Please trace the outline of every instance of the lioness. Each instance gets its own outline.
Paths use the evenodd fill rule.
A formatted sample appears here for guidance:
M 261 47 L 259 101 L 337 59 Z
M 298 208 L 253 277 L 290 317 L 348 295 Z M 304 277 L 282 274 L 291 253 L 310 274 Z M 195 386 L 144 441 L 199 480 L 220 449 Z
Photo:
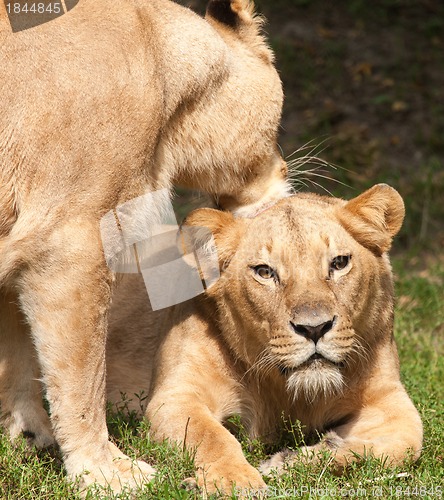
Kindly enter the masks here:
M 215 237 L 222 276 L 203 295 L 170 311 L 150 313 L 146 295 L 127 280 L 117 295 L 111 317 L 111 331 L 108 347 L 108 395 L 117 405 L 121 392 L 134 399 L 133 409 L 140 403 L 133 396 L 151 388 L 146 414 L 151 423 L 152 438 L 160 440 L 167 438 L 196 448 L 198 479 L 210 491 L 231 486 L 261 488 L 265 485 L 260 473 L 246 461 L 238 441 L 222 424 L 231 416 L 238 413 L 250 436 L 273 437 L 283 423 L 281 415 L 301 422 L 305 433 L 326 432 L 321 441 L 296 453 L 279 453 L 263 466 L 264 473 L 304 456 L 313 459 L 311 451 L 330 450 L 339 468 L 365 454 L 389 458 L 388 464 L 400 464 L 410 451 L 415 459 L 419 457 L 422 441 L 422 423 L 400 380 L 397 351 L 393 334 L 393 283 L 387 252 L 403 221 L 404 205 L 398 193 L 388 185 L 377 185 L 350 201 L 309 194 L 299 194 L 281 201 L 251 219 L 234 218 L 230 213 L 207 209 L 196 210 L 185 220 L 188 227 L 208 227 Z M 154 360 L 159 328 L 164 336 Z M 197 230 L 195 245 L 204 245 Z
M 282 85 L 249 0 L 210 0 L 205 19 L 168 0 L 83 0 L 65 15 L 27 31 L 12 33 L 3 1 L 0 5 L 0 393 L 2 425 L 13 438 L 23 433 L 39 447 L 59 443 L 69 476 L 83 475 L 84 485 L 97 481 L 117 490 L 151 476 L 153 469 L 140 462 L 136 468 L 108 439 L 105 417 L 105 341 L 113 275 L 105 262 L 99 228 L 102 217 L 120 205 L 147 192 L 166 191 L 175 183 L 208 191 L 224 208 L 251 211 L 287 194 L 286 165 L 276 149 L 276 135 L 282 107 Z M 51 422 L 42 406 L 42 389 L 50 405 Z

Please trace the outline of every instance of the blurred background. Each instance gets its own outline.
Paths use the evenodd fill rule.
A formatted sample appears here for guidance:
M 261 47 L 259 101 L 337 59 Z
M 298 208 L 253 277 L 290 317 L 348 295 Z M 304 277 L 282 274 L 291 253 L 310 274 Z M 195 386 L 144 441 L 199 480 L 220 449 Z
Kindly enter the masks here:
M 284 111 L 279 143 L 287 160 L 300 158 L 300 188 L 350 198 L 375 183 L 386 182 L 399 190 L 406 203 L 407 215 L 403 229 L 396 242 L 395 253 L 403 252 L 411 264 L 424 268 L 444 262 L 444 0 L 256 0 L 257 11 L 268 19 L 265 29 L 276 55 L 276 64 L 284 85 L 285 96 Z M 179 0 L 183 4 L 204 15 L 206 0 Z M 306 155 L 316 156 L 321 160 L 303 164 Z

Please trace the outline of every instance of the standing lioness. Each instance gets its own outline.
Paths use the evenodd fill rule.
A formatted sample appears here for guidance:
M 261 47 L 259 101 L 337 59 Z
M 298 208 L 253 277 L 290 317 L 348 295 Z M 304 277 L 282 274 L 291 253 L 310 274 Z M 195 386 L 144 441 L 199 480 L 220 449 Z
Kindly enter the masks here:
M 250 436 L 273 439 L 282 425 L 282 414 L 293 421 L 299 420 L 305 433 L 326 432 L 320 443 L 296 453 L 287 452 L 274 456 L 262 470 L 281 469 L 286 460 L 313 459 L 311 451 L 330 450 L 339 467 L 366 454 L 388 458 L 387 464 L 400 464 L 410 452 L 415 459 L 421 453 L 422 423 L 400 380 L 397 352 L 393 334 L 393 292 L 392 275 L 387 253 L 404 217 L 404 205 L 398 193 L 387 185 L 378 185 L 350 201 L 312 195 L 297 195 L 281 201 L 252 219 L 233 218 L 231 214 L 208 209 L 196 210 L 187 219 L 188 228 L 196 228 L 193 247 L 206 249 L 207 233 L 201 227 L 210 229 L 215 239 L 221 268 L 220 278 L 203 295 L 171 311 L 149 313 L 147 294 L 128 285 L 120 290 L 113 308 L 108 353 L 108 391 L 110 399 L 118 403 L 120 390 L 133 399 L 152 383 L 146 415 L 151 422 L 151 438 L 162 440 L 168 438 L 195 448 L 199 480 L 210 492 L 217 488 L 229 489 L 232 482 L 242 488 L 266 486 L 260 475 L 244 458 L 239 441 L 222 425 L 231 415 L 238 414 Z M 154 362 L 154 356 L 159 330 L 165 335 Z
M 43 25 L 13 34 L 3 1 L 0 5 L 0 395 L 3 426 L 13 438 L 22 433 L 39 446 L 51 444 L 55 438 L 63 453 L 69 475 L 84 475 L 84 482 L 109 482 L 115 490 L 151 474 L 153 469 L 140 462 L 138 470 L 109 442 L 105 419 L 105 342 L 112 275 L 105 263 L 99 229 L 101 217 L 123 203 L 149 191 L 159 190 L 177 183 L 207 191 L 229 210 L 247 206 L 247 210 L 286 194 L 286 166 L 276 150 L 276 134 L 282 106 L 282 86 L 273 64 L 273 57 L 260 32 L 260 21 L 254 17 L 249 0 L 212 0 L 205 20 L 168 0 L 82 0 L 69 13 Z M 42 388 L 50 404 L 51 422 L 42 406 Z

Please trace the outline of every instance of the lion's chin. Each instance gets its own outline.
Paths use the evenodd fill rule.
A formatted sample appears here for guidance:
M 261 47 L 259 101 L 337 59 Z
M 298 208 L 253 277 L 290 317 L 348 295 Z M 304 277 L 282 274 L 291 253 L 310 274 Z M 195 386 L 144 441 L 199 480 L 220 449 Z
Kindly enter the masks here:
M 331 363 L 320 362 L 316 362 L 295 370 L 288 378 L 286 384 L 287 392 L 292 393 L 295 400 L 302 397 L 311 402 L 322 397 L 330 397 L 341 392 L 344 387 L 344 378 L 339 367 Z

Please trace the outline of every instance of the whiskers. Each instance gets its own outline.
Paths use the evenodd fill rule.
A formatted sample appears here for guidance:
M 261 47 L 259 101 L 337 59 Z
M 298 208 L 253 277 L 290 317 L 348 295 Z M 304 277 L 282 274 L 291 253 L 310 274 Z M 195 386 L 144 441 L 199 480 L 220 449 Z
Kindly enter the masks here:
M 286 389 L 290 397 L 294 401 L 300 398 L 305 398 L 310 404 L 321 397 L 328 397 L 340 394 L 346 389 L 346 382 L 341 370 L 336 366 L 323 363 L 322 367 L 318 364 L 303 367 L 302 365 L 293 372 L 285 381 Z M 242 381 L 247 377 L 253 377 L 258 384 L 264 383 L 266 378 L 270 376 L 275 369 L 278 374 L 279 367 L 282 366 L 283 360 L 281 356 L 276 356 L 272 351 L 268 345 L 257 357 L 255 361 L 242 377 Z M 282 373 L 278 376 L 284 377 Z
M 242 378 L 242 380 L 247 376 L 252 375 L 257 377 L 258 382 L 262 382 L 264 378 L 271 374 L 273 369 L 278 368 L 278 359 L 273 354 L 267 345 L 263 350 L 257 357 L 253 364 L 251 366 L 245 373 Z
M 332 170 L 344 169 L 325 160 L 319 156 L 328 148 L 327 139 L 323 139 L 320 143 L 316 143 L 312 140 L 296 150 L 287 157 L 288 172 L 288 177 L 295 191 L 313 186 L 333 196 L 331 192 L 326 187 L 321 184 L 318 180 L 322 179 L 349 187 L 348 185 L 326 174 L 328 172 Z
M 360 372 L 370 365 L 371 357 L 371 349 L 361 337 L 354 336 L 353 341 L 346 346 L 334 345 L 334 341 L 330 346 L 330 355 L 325 353 L 325 359 L 308 360 L 299 362 L 294 358 L 298 350 L 285 353 L 276 354 L 273 350 L 273 345 L 268 345 L 261 351 L 247 371 L 243 374 L 242 381 L 248 376 L 259 384 L 266 383 L 266 378 L 272 376 L 274 370 L 274 376 L 281 377 L 290 398 L 294 402 L 299 399 L 305 399 L 310 405 L 321 398 L 326 399 L 339 396 L 347 390 L 351 372 L 355 373 L 358 366 Z M 282 370 L 292 358 L 287 375 Z
M 358 364 L 362 366 L 369 366 L 371 363 L 371 349 L 366 339 L 360 336 L 356 336 L 355 341 L 353 345 L 350 349 L 345 362 L 348 367 L 348 363 Z

